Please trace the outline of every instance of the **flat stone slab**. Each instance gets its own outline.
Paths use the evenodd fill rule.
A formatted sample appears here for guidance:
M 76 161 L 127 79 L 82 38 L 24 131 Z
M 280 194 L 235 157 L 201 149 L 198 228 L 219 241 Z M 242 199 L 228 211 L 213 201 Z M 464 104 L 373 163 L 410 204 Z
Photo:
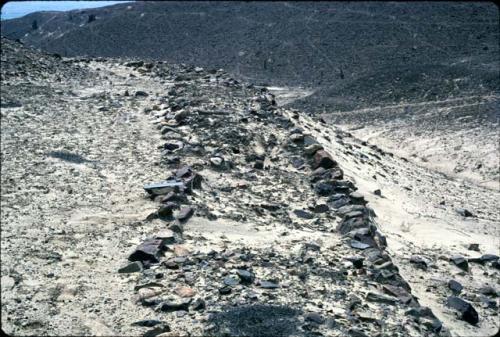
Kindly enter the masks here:
M 166 194 L 172 191 L 181 189 L 185 186 L 183 182 L 175 181 L 169 180 L 171 181 L 166 181 L 157 182 L 153 183 L 144 185 L 144 189 L 150 194 L 155 195 L 159 195 Z

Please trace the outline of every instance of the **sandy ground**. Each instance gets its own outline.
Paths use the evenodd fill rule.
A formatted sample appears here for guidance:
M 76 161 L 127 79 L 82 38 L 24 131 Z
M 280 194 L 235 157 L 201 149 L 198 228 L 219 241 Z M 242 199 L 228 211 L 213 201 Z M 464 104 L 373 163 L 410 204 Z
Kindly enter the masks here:
M 94 83 L 75 82 L 72 87 L 60 86 L 52 89 L 63 93 L 51 99 L 42 94 L 20 108 L 2 108 L 2 246 L 2 326 L 5 332 L 17 334 L 100 335 L 139 334 L 127 321 L 146 315 L 146 310 L 134 304 L 130 289 L 134 279 L 116 273 L 123 264 L 123 255 L 134 247 L 148 230 L 142 221 L 150 212 L 151 205 L 145 197 L 142 186 L 145 182 L 161 178 L 165 175 L 155 163 L 159 160 L 158 133 L 142 110 L 144 106 L 149 106 L 148 99 L 123 98 L 125 89 L 137 89 L 147 85 L 130 78 L 120 78 L 121 83 L 110 83 L 102 72 Z M 80 163 L 54 158 L 48 154 L 52 151 L 64 151 L 81 156 L 86 160 Z M 48 109 L 40 109 L 40 99 Z M 109 111 L 100 111 L 99 107 L 108 107 Z M 147 90 L 154 90 L 149 82 Z
M 366 109 L 325 114 L 325 119 L 350 132 L 355 136 L 412 161 L 416 164 L 440 172 L 458 180 L 462 180 L 497 191 L 500 190 L 499 159 L 499 127 L 498 112 L 499 96 L 495 94 L 480 96 L 470 96 L 451 98 L 445 100 L 377 107 Z

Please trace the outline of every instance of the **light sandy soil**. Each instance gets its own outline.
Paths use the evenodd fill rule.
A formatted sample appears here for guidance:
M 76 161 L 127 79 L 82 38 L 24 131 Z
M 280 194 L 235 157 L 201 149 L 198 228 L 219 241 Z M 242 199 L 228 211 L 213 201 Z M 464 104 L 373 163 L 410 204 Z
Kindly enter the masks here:
M 120 78 L 118 72 L 113 79 L 121 83 L 111 83 L 105 79 L 106 73 L 102 72 L 93 82 L 74 82 L 71 87 L 54 83 L 52 90 L 62 92 L 51 99 L 47 94 L 33 98 L 33 103 L 19 108 L 2 108 L 2 211 L 1 216 L 2 252 L 2 326 L 4 331 L 16 334 L 98 335 L 139 334 L 140 330 L 130 326 L 129 321 L 150 313 L 130 300 L 133 294 L 130 289 L 135 277 L 125 277 L 116 272 L 123 264 L 123 254 L 132 249 L 149 230 L 142 221 L 151 211 L 151 204 L 144 196 L 142 186 L 145 182 L 164 177 L 164 172 L 155 164 L 160 158 L 158 147 L 159 134 L 143 111 L 143 106 L 149 106 L 149 98 L 122 97 L 125 90 L 164 90 L 132 78 Z M 79 163 L 52 158 L 47 154 L 52 151 L 65 151 L 83 156 L 87 161 Z M 99 107 L 108 107 L 110 111 L 99 111 Z M 100 64 L 91 64 L 91 68 L 98 68 Z
M 325 119 L 350 132 L 355 136 L 412 161 L 416 164 L 445 174 L 451 177 L 495 190 L 500 190 L 499 151 L 499 117 L 498 113 L 499 95 L 492 93 L 491 95 L 458 97 L 445 100 L 377 107 L 352 111 L 338 112 L 324 115 Z

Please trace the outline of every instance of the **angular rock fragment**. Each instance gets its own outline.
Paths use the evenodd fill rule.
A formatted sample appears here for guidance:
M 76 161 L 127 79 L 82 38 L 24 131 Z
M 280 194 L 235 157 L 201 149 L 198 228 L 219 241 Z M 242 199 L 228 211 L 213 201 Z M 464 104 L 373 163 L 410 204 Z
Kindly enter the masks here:
M 143 266 L 141 262 L 142 261 L 135 261 L 131 263 L 130 263 L 123 267 L 118 270 L 118 273 L 129 273 L 140 272 L 143 270 Z
M 340 233 L 344 235 L 354 230 L 362 228 L 368 228 L 370 225 L 368 219 L 361 214 L 357 214 L 351 217 L 345 218 L 344 218 L 337 227 L 337 229 Z
M 176 171 L 174 175 L 175 179 L 183 181 L 184 184 L 187 192 L 190 193 L 192 190 L 201 188 L 201 183 L 202 185 L 203 178 L 197 173 L 189 166 L 184 166 Z
M 147 93 L 144 91 L 136 91 L 135 94 L 136 97 L 145 97 L 149 96 L 148 93 Z
M 157 212 L 159 217 L 162 218 L 168 218 L 172 217 L 174 208 L 178 208 L 178 205 L 170 202 L 162 205 L 161 205 Z
M 221 167 L 223 165 L 224 161 L 224 159 L 220 157 L 213 157 L 209 159 L 212 166 L 217 167 Z
M 313 219 L 314 217 L 314 215 L 310 213 L 303 210 L 295 210 L 293 211 L 296 216 L 303 219 Z
M 306 321 L 313 322 L 317 324 L 322 324 L 326 321 L 325 320 L 320 314 L 315 312 L 311 312 L 304 315 L 304 320 Z
M 312 209 L 313 212 L 316 213 L 324 213 L 329 211 L 329 208 L 327 204 L 316 204 Z
M 166 194 L 173 191 L 176 192 L 184 188 L 184 183 L 178 181 L 169 180 L 165 181 L 144 185 L 144 188 L 149 194 L 154 196 Z
M 308 146 L 307 145 L 304 149 L 305 154 L 309 155 L 310 156 L 314 155 L 317 151 L 322 150 L 323 150 L 323 146 L 317 143 L 316 144 L 312 144 Z
M 357 240 L 351 240 L 350 242 L 350 246 L 353 248 L 357 249 L 364 250 L 371 247 L 369 244 L 366 244 L 361 242 Z
M 316 193 L 321 196 L 329 196 L 335 193 L 347 194 L 354 190 L 354 186 L 351 182 L 339 180 L 331 180 L 329 181 L 321 181 L 316 184 L 314 188 Z
M 479 316 L 477 312 L 474 308 L 470 303 L 465 301 L 458 297 L 454 296 L 447 297 L 446 305 L 451 308 L 455 309 L 460 315 L 460 319 L 461 319 L 473 325 L 477 324 L 479 320 Z
M 328 204 L 331 208 L 336 209 L 338 209 L 349 204 L 350 204 L 351 200 L 350 198 L 343 194 L 335 194 L 328 199 Z
M 173 231 L 174 232 L 180 234 L 178 235 L 182 234 L 184 227 L 183 222 L 182 222 L 177 219 L 175 221 L 168 226 L 168 229 Z
M 407 304 L 411 302 L 412 298 L 411 294 L 402 287 L 395 286 L 391 285 L 383 285 L 383 290 L 390 295 L 398 298 L 402 303 Z
M 252 284 L 255 278 L 254 274 L 246 270 L 238 269 L 236 272 L 236 273 L 240 279 L 242 284 Z
M 314 154 L 313 161 L 313 169 L 320 167 L 327 169 L 337 166 L 337 165 L 336 161 L 332 158 L 330 154 L 323 150 L 319 150 Z
M 449 280 L 448 283 L 448 288 L 454 292 L 452 293 L 456 293 L 457 294 L 461 292 L 463 288 L 463 286 L 458 282 L 454 280 Z
M 436 316 L 432 313 L 431 308 L 420 306 L 409 309 L 409 310 L 405 312 L 405 315 L 409 315 L 414 317 L 418 323 L 422 323 L 430 327 L 433 332 L 438 332 L 442 329 L 442 324 L 440 320 L 436 318 Z
M 276 283 L 269 281 L 260 281 L 259 284 L 260 287 L 266 289 L 272 289 L 279 288 L 279 285 Z
M 290 140 L 295 143 L 302 142 L 303 142 L 304 139 L 304 135 L 299 133 L 295 133 L 290 136 Z
M 417 268 L 424 270 L 427 270 L 428 265 L 427 264 L 426 260 L 424 260 L 421 256 L 415 255 L 414 255 L 410 257 L 410 263 L 414 264 Z
M 206 304 L 204 300 L 200 298 L 197 298 L 191 305 L 192 309 L 196 311 L 201 311 L 205 309 L 206 308 Z
M 384 303 L 390 304 L 394 304 L 398 302 L 398 299 L 394 297 L 381 294 L 373 292 L 368 292 L 366 296 L 366 298 L 368 301 Z
M 174 119 L 178 122 L 180 122 L 184 120 L 188 117 L 189 113 L 187 110 L 180 110 L 175 114 Z
M 262 160 L 256 160 L 254 163 L 254 168 L 260 170 L 264 169 L 264 161 Z
M 165 323 L 163 323 L 159 326 L 156 326 L 155 328 L 148 331 L 143 334 L 143 337 L 155 337 L 157 336 L 171 331 L 169 326 Z
M 161 303 L 158 308 L 160 311 L 167 312 L 179 311 L 180 310 L 188 311 L 191 300 L 186 300 L 178 302 L 170 301 L 166 301 Z
M 363 266 L 364 258 L 360 256 L 351 256 L 353 257 L 348 257 L 345 259 L 351 262 L 352 262 L 353 266 L 358 269 L 363 268 Z
M 194 213 L 194 209 L 191 207 L 182 207 L 176 216 L 179 221 L 184 222 L 188 220 Z
M 466 259 L 463 256 L 459 255 L 455 255 L 450 258 L 450 261 L 454 263 L 456 266 L 465 271 L 468 271 L 469 269 L 468 263 Z
M 226 286 L 223 287 L 218 289 L 219 294 L 223 295 L 227 295 L 231 293 L 232 291 L 231 286 L 226 285 Z
M 458 208 L 457 207 L 456 212 L 459 214 L 464 217 L 472 217 L 474 216 L 471 212 L 466 209 L 462 208 Z
M 313 183 L 317 182 L 321 180 L 339 180 L 343 179 L 343 172 L 339 167 L 329 168 L 331 169 L 326 169 L 322 167 L 318 167 L 318 168 L 312 171 L 310 175 L 311 175 L 311 182 Z
M 368 204 L 367 203 L 367 202 L 362 194 L 358 192 L 353 192 L 349 194 L 349 198 L 350 198 L 353 204 L 362 205 Z
M 229 276 L 224 278 L 223 283 L 227 286 L 234 286 L 239 284 L 240 282 L 238 278 L 233 276 Z
M 499 260 L 499 256 L 492 254 L 485 254 L 481 256 L 481 260 L 484 262 L 497 261 Z
M 162 323 L 162 322 L 158 320 L 154 320 L 153 319 L 149 320 L 143 320 L 137 321 L 133 323 L 130 324 L 134 326 L 152 327 Z
M 155 263 L 159 262 L 160 255 L 164 248 L 164 244 L 163 240 L 159 239 L 148 239 L 139 245 L 133 253 L 129 257 L 129 261 L 140 261 L 144 263 L 146 261 L 150 262 Z
M 184 143 L 182 141 L 176 140 L 170 140 L 166 142 L 163 147 L 167 150 L 169 151 L 173 151 L 181 149 L 184 147 Z
M 479 244 L 475 243 L 471 243 L 468 248 L 468 250 L 477 251 L 479 252 L 480 251 L 479 246 Z
M 175 233 L 173 231 L 166 229 L 165 229 L 156 233 L 154 236 L 155 239 L 159 239 L 163 241 L 163 244 L 164 246 L 172 244 L 176 242 L 177 241 Z

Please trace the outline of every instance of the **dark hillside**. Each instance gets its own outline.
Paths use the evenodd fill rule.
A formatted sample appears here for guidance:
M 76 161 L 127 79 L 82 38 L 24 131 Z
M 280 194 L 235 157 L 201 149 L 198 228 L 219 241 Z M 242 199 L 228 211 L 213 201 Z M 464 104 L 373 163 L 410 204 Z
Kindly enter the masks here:
M 2 34 L 12 38 L 18 38 L 31 45 L 67 56 L 83 55 L 98 56 L 127 56 L 167 60 L 173 62 L 223 68 L 247 79 L 276 85 L 303 86 L 317 89 L 315 94 L 295 104 L 311 110 L 336 109 L 344 110 L 409 101 L 436 100 L 470 93 L 483 94 L 498 91 L 498 9 L 493 3 L 435 2 L 382 3 L 378 2 L 187 2 L 137 2 L 101 8 L 56 13 L 52 12 L 35 13 L 21 18 L 2 22 Z

